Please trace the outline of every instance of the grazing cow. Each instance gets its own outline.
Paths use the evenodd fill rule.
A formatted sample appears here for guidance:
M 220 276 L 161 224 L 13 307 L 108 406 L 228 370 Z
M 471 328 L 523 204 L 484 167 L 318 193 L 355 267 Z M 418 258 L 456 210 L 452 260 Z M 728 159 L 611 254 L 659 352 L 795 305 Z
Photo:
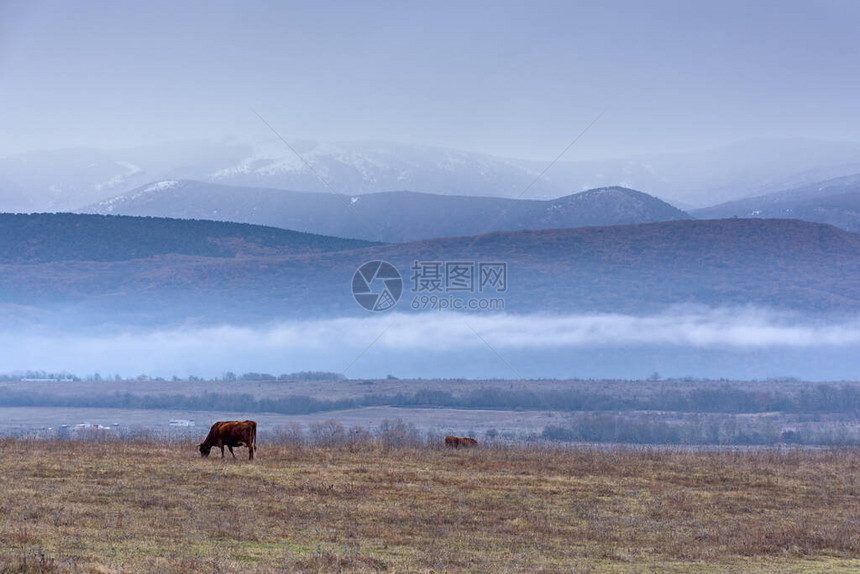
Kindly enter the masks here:
M 223 459 L 225 455 L 224 446 L 228 448 L 235 459 L 233 447 L 246 446 L 249 450 L 249 460 L 254 460 L 256 448 L 256 422 L 249 420 L 244 421 L 220 421 L 213 424 L 206 438 L 199 446 L 201 457 L 208 457 L 212 446 L 220 447 Z
M 445 443 L 446 447 L 451 448 L 467 448 L 474 447 L 478 445 L 478 443 L 475 439 L 467 437 L 458 437 L 449 435 L 445 437 Z

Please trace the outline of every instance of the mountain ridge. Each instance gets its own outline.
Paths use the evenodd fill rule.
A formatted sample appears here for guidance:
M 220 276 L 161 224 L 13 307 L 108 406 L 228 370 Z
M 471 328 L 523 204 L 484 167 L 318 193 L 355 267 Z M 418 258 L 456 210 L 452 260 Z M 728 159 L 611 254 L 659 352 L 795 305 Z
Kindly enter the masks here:
M 516 199 L 434 194 L 410 191 L 396 191 L 350 196 L 260 188 L 240 188 L 193 181 L 171 180 L 149 184 L 126 194 L 88 207 L 81 211 L 130 215 L 224 220 L 267 225 L 313 233 L 388 242 L 404 242 L 437 237 L 474 235 L 490 231 L 624 224 L 690 218 L 688 214 L 648 194 L 617 186 L 589 190 L 551 200 Z
M 860 144 L 790 138 L 744 140 L 708 150 L 648 154 L 612 159 L 577 159 L 574 153 L 556 162 L 508 158 L 450 148 L 387 142 L 333 142 L 296 141 L 291 144 L 301 159 L 277 139 L 248 143 L 185 141 L 117 150 L 73 149 L 26 153 L 0 158 L 0 211 L 70 211 L 135 189 L 148 182 L 170 179 L 189 179 L 221 184 L 328 192 L 332 189 L 349 195 L 404 189 L 441 194 L 462 194 L 514 198 L 528 191 L 531 198 L 557 198 L 573 192 L 608 186 L 620 186 L 642 190 L 681 207 L 700 207 L 860 172 Z
M 727 217 L 796 218 L 808 221 L 831 224 L 850 231 L 860 231 L 860 173 L 831 179 L 804 186 L 721 204 L 707 208 L 695 210 L 691 213 L 704 218 Z
M 500 232 L 477 236 L 375 245 L 344 240 L 327 250 L 308 245 L 279 249 L 277 235 L 268 244 L 265 233 L 282 231 L 265 229 L 262 239 L 254 243 L 255 226 L 235 228 L 252 234 L 228 236 L 227 253 L 223 242 L 211 244 L 199 238 L 209 251 L 152 250 L 144 258 L 130 252 L 122 259 L 33 258 L 0 260 L 0 310 L 6 318 L 42 316 L 47 309 L 53 321 L 140 324 L 263 322 L 275 319 L 366 316 L 349 289 L 357 269 L 368 261 L 385 260 L 396 268 L 403 279 L 403 297 L 396 308 L 410 313 L 419 296 L 462 299 L 492 297 L 504 300 L 506 313 L 650 313 L 681 305 L 703 305 L 713 307 L 755 306 L 819 314 L 860 312 L 860 236 L 828 225 L 793 220 L 725 219 L 721 220 L 684 220 L 634 225 Z M 506 289 L 424 292 L 416 289 L 419 262 L 456 262 L 475 269 L 481 263 L 505 266 Z M 168 224 L 197 230 L 199 221 L 71 215 L 103 224 L 100 231 L 82 235 L 92 247 L 133 236 L 118 234 L 114 222 L 159 229 Z M 53 226 L 45 226 L 43 235 L 57 232 Z M 40 238 L 34 230 L 29 239 Z

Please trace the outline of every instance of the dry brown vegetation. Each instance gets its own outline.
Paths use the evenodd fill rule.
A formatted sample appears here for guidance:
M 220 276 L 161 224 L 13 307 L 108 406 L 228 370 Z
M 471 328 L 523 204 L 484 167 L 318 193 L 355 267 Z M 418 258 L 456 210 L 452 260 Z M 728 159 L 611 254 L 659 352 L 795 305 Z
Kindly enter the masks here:
M 818 451 L 694 452 L 584 448 L 564 449 L 522 447 L 451 450 L 437 447 L 393 448 L 373 440 L 351 446 L 260 446 L 258 460 L 212 458 L 200 459 L 192 444 L 134 442 L 57 442 L 0 440 L 0 542 L 1 572 L 458 572 L 841 572 L 860 570 L 860 454 L 856 450 Z

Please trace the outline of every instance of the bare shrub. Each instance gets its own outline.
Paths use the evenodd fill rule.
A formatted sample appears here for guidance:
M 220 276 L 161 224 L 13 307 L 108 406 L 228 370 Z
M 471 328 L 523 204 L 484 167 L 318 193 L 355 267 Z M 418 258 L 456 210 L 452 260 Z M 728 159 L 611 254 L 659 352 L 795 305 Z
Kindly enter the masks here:
M 445 433 L 431 432 L 426 433 L 426 445 L 432 448 L 436 448 L 440 449 L 445 448 L 445 444 L 444 439 L 446 435 Z
M 92 427 L 90 428 L 84 428 L 78 429 L 76 439 L 84 442 L 107 442 L 119 439 L 110 430 Z
M 323 422 L 317 423 L 311 423 L 309 427 L 312 444 L 324 446 L 340 446 L 347 443 L 347 434 L 346 429 L 343 424 L 334 419 L 330 419 Z
M 266 432 L 265 437 L 266 441 L 275 445 L 290 446 L 303 446 L 307 443 L 307 439 L 301 425 L 295 422 L 292 422 L 287 425 L 283 425 L 275 426 L 272 431 Z
M 346 441 L 351 450 L 355 450 L 362 446 L 366 446 L 371 444 L 373 440 L 373 436 L 371 432 L 360 425 L 350 427 L 348 430 Z
M 406 422 L 399 418 L 393 421 L 387 419 L 383 420 L 377 430 L 377 433 L 383 446 L 397 448 L 422 446 L 424 443 L 420 433 L 414 424 Z

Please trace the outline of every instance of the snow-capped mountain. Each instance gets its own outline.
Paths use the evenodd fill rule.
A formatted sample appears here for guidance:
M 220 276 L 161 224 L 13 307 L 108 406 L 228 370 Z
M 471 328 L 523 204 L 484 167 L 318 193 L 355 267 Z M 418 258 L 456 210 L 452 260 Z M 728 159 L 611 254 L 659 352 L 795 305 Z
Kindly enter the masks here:
M 436 194 L 535 199 L 553 199 L 588 189 L 617 186 L 638 189 L 682 207 L 703 207 L 860 172 L 860 145 L 849 142 L 824 142 L 800 139 L 752 140 L 709 151 L 648 155 L 616 160 L 578 161 L 576 146 L 559 161 L 526 161 L 438 147 L 377 142 L 295 142 L 288 145 L 277 139 L 252 145 L 190 142 L 116 151 L 74 150 L 25 154 L 0 159 L 0 211 L 52 211 L 74 209 L 139 188 L 147 182 L 167 180 L 193 180 L 226 185 L 286 189 L 357 196 L 369 193 L 403 190 Z
M 826 142 L 796 138 L 750 140 L 708 151 L 650 155 L 616 160 L 577 161 L 575 148 L 557 163 L 509 159 L 443 148 L 380 142 L 301 143 L 289 149 L 281 140 L 255 146 L 247 156 L 229 167 L 217 171 L 202 179 L 214 183 L 311 191 L 332 191 L 349 195 L 406 189 L 426 193 L 536 199 L 556 198 L 589 189 L 617 186 L 639 189 L 679 206 L 703 207 L 730 200 L 758 195 L 860 171 L 860 143 Z
M 490 197 L 452 196 L 402 191 L 345 196 L 329 192 L 317 193 L 217 185 L 205 182 L 166 180 L 144 186 L 127 194 L 98 203 L 81 211 L 92 213 L 219 220 L 259 224 L 325 235 L 392 242 L 471 235 L 489 232 L 657 222 L 690 218 L 687 214 L 647 194 L 620 187 L 595 189 L 551 200 L 522 200 Z
M 217 171 L 204 179 L 214 183 L 340 193 L 350 195 L 407 189 L 414 191 L 447 195 L 464 195 L 514 197 L 524 193 L 533 184 L 529 197 L 558 196 L 570 192 L 569 182 L 555 179 L 551 174 L 539 177 L 545 166 L 537 162 L 500 158 L 487 155 L 437 147 L 374 142 L 327 143 L 302 142 L 294 147 L 298 155 L 278 140 L 256 147 L 236 164 Z

